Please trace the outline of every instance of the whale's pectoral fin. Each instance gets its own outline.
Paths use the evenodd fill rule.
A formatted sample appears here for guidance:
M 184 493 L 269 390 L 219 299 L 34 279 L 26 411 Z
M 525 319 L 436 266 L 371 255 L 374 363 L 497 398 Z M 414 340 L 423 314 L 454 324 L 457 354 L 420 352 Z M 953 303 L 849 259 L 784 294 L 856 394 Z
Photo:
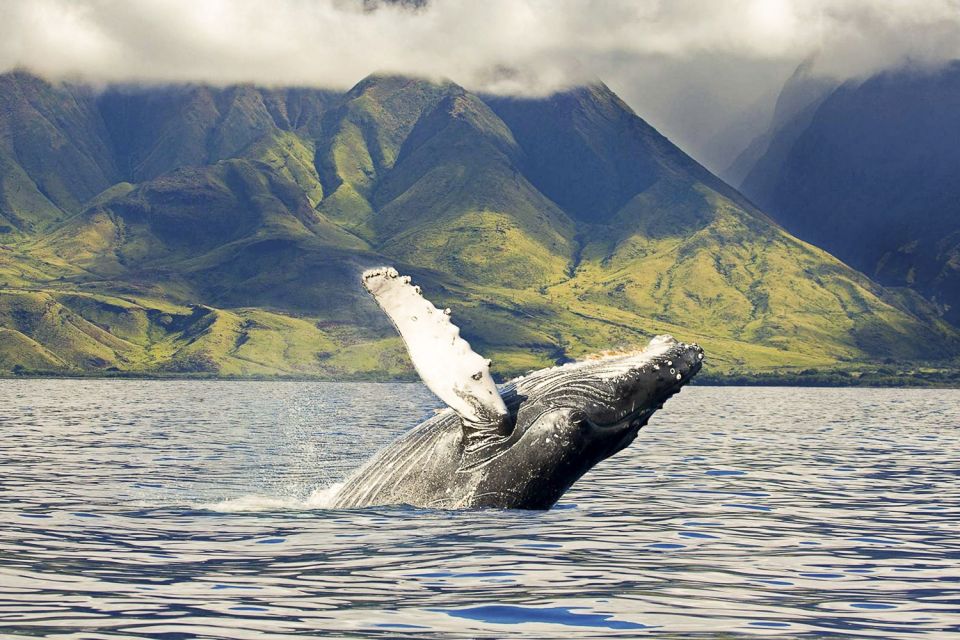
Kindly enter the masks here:
M 391 319 L 405 343 L 415 368 L 426 386 L 461 417 L 467 450 L 483 446 L 490 442 L 501 439 L 510 432 L 509 413 L 489 372 L 489 361 L 473 351 L 467 341 L 459 336 L 459 329 L 450 321 L 449 310 L 440 310 L 421 295 L 420 288 L 411 284 L 409 276 L 400 276 L 395 269 L 385 267 L 366 271 L 363 275 L 363 285 Z

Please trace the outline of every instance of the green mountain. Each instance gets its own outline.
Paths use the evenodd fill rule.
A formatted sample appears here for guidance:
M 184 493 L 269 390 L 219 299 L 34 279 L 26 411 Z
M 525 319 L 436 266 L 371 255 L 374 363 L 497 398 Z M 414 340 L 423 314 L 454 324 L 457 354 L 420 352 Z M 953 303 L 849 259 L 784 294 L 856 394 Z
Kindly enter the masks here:
M 791 232 L 826 249 L 888 287 L 908 287 L 934 302 L 947 320 L 960 327 L 960 144 L 960 117 L 960 61 L 939 69 L 910 68 L 882 73 L 862 81 L 850 81 L 828 91 L 806 109 L 784 120 L 769 133 L 770 144 L 745 175 L 741 188 Z
M 668 332 L 704 344 L 715 370 L 846 367 L 887 360 L 917 362 L 957 357 L 960 339 L 921 299 L 891 293 L 821 250 L 798 240 L 655 131 L 601 83 L 536 100 L 474 95 L 453 83 L 372 75 L 344 94 L 309 89 L 185 86 L 92 88 L 52 83 L 19 71 L 0 78 L 0 371 L 118 371 L 357 377 L 410 373 L 399 342 L 375 305 L 361 291 L 358 275 L 366 267 L 388 263 L 413 274 L 431 298 L 452 307 L 465 336 L 505 375 L 602 350 L 637 347 L 653 334 Z

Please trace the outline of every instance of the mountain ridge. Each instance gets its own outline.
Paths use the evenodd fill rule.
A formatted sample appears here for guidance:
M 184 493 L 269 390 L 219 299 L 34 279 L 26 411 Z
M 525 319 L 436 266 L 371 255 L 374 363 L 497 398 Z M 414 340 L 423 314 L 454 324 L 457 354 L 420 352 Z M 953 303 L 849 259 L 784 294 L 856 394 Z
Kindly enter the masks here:
M 396 357 L 397 338 L 358 285 L 363 268 L 389 263 L 413 274 L 431 297 L 455 310 L 455 319 L 477 349 L 495 358 L 501 373 L 517 372 L 610 348 L 631 348 L 666 330 L 702 342 L 720 370 L 847 366 L 894 357 L 909 362 L 957 355 L 958 335 L 916 301 L 906 302 L 816 248 L 796 240 L 743 197 L 669 142 L 601 83 L 537 99 L 510 99 L 476 95 L 454 84 L 394 76 L 370 76 L 342 95 L 311 89 L 242 87 L 108 87 L 100 93 L 22 75 L 1 81 L 21 83 L 56 131 L 44 126 L 29 134 L 49 142 L 74 130 L 83 139 L 66 148 L 67 159 L 96 148 L 109 157 L 57 183 L 33 159 L 57 156 L 48 166 L 69 170 L 57 146 L 38 144 L 28 152 L 0 137 L 0 162 L 30 161 L 4 176 L 4 185 L 42 194 L 39 184 L 63 184 L 64 195 L 46 201 L 57 211 L 21 207 L 24 198 L 0 199 L 0 216 L 20 221 L 0 235 L 0 295 L 16 313 L 0 316 L 8 351 L 0 367 L 22 358 L 67 370 L 164 371 L 171 367 L 229 375 L 373 375 L 379 365 L 389 376 L 409 369 Z M 185 321 L 157 325 L 167 305 L 189 319 L 198 308 L 217 321 L 191 333 Z M 135 348 L 112 342 L 86 324 L 110 334 L 117 325 L 139 326 Z M 62 328 L 32 335 L 29 325 L 14 325 L 13 316 L 40 316 Z M 0 130 L 16 130 L 23 108 L 0 111 Z M 356 371 L 343 363 L 356 353 Z M 23 294 L 48 295 L 43 304 Z
M 741 187 L 791 232 L 821 246 L 887 286 L 911 288 L 937 304 L 946 319 L 960 326 L 960 192 L 958 172 L 960 153 L 954 141 L 960 131 L 955 115 L 960 107 L 960 61 L 938 68 L 903 68 L 834 87 L 815 103 L 812 111 L 787 120 L 780 129 L 771 133 L 776 149 L 759 157 Z

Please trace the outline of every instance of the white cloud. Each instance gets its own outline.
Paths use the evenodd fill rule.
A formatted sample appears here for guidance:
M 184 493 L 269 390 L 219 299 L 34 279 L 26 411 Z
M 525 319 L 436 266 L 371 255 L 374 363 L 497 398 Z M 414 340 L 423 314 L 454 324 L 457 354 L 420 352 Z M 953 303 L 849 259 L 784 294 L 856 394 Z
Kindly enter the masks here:
M 591 78 L 603 78 L 642 114 L 695 150 L 753 102 L 773 92 L 799 61 L 818 51 L 818 71 L 843 78 L 865 74 L 909 60 L 930 63 L 960 57 L 960 0 L 602 0 L 434 0 L 416 10 L 388 3 L 371 10 L 357 0 L 8 0 L 0 2 L 0 71 L 21 65 L 51 77 L 79 76 L 98 81 L 194 81 L 308 85 L 347 88 L 374 70 L 450 78 L 470 88 L 505 93 L 542 93 Z

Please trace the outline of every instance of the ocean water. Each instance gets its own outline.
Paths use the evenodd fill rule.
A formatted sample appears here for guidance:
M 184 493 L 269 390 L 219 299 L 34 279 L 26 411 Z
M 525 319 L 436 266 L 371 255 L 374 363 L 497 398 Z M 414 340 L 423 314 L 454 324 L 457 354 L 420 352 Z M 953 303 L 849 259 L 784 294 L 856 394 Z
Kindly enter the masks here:
M 324 510 L 324 490 L 433 409 L 437 402 L 420 385 L 161 381 L 0 380 L 0 638 L 251 638 L 370 637 L 399 638 L 743 637 L 747 636 L 905 638 L 960 638 L 960 391 L 688 387 L 657 414 L 631 447 L 591 471 L 550 512 L 486 511 L 442 512 L 400 507 L 350 511 Z

